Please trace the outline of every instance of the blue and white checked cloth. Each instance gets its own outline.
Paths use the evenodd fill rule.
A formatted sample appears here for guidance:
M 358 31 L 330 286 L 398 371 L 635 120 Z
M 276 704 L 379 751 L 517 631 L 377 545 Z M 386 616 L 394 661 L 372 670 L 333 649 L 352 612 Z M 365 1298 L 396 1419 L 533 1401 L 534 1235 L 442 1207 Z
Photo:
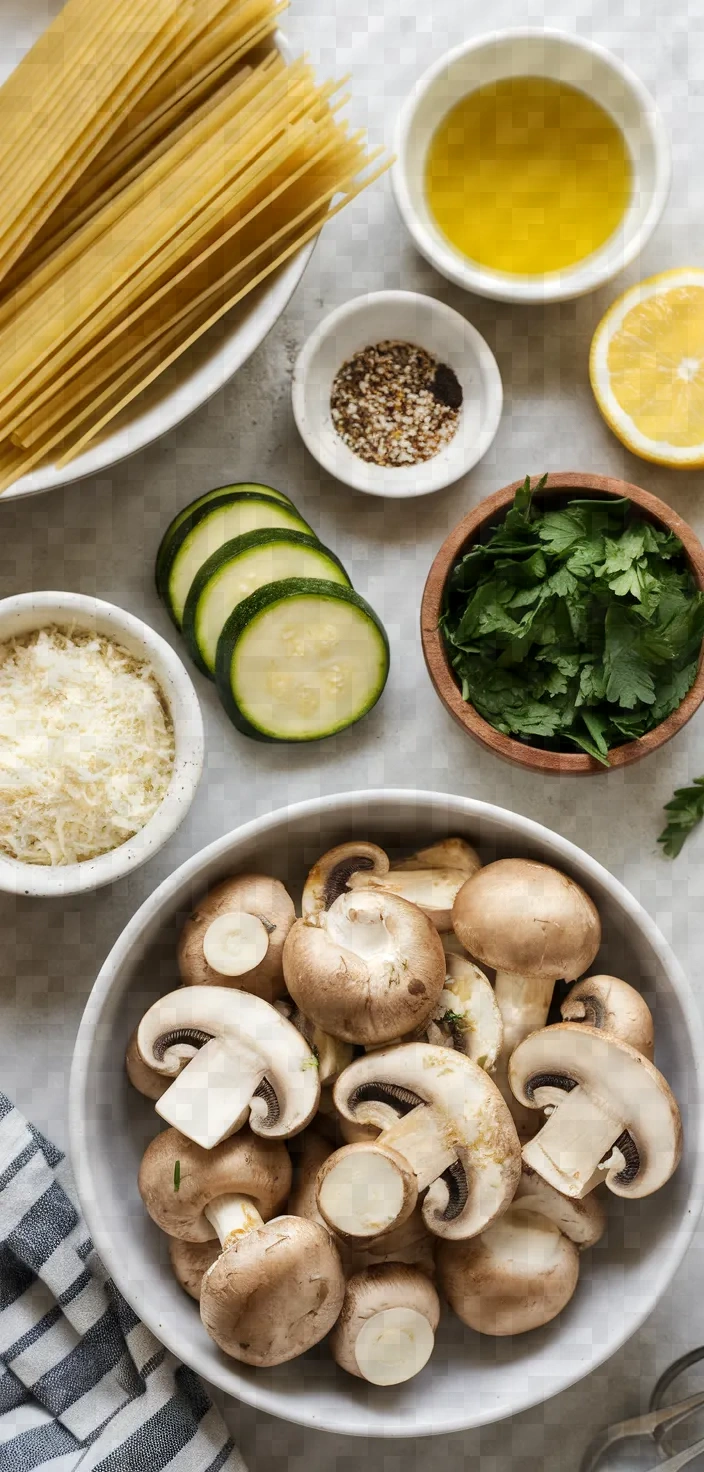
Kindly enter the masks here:
M 105 1272 L 74 1202 L 72 1181 L 65 1158 L 0 1094 L 0 1472 L 226 1472 L 247 1472 L 224 1424 L 196 1376 L 166 1351 L 134 1314 Z

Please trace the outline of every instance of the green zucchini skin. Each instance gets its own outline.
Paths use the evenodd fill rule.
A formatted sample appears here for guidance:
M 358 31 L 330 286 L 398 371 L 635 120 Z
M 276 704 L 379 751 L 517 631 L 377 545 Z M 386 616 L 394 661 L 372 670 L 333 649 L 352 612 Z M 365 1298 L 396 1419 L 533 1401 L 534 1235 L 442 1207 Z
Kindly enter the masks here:
M 170 585 L 171 573 L 178 554 L 191 531 L 212 514 L 224 507 L 239 502 L 260 502 L 288 512 L 301 523 L 299 530 L 304 530 L 310 536 L 316 535 L 292 505 L 270 496 L 252 492 L 230 492 L 202 504 L 184 518 L 173 534 L 156 569 L 156 581 L 157 591 L 179 633 L 181 624 L 174 611 L 170 595 Z
M 180 528 L 183 522 L 202 507 L 217 499 L 235 493 L 254 493 L 270 496 L 292 506 L 295 510 L 293 501 L 286 494 L 268 486 L 247 482 L 229 484 L 214 488 L 195 499 L 181 510 L 172 520 L 166 528 L 157 551 L 155 562 L 155 575 L 157 588 L 159 592 L 162 577 L 161 566 L 164 561 L 171 539 Z
M 214 675 L 204 661 L 197 641 L 197 621 L 199 600 L 214 574 L 225 564 L 242 554 L 258 547 L 276 544 L 313 549 L 338 568 L 351 587 L 351 581 L 340 559 L 328 548 L 323 546 L 314 536 L 284 528 L 272 528 L 246 533 L 225 543 L 203 563 L 191 587 L 184 610 L 182 632 L 187 644 L 190 656 L 197 667 L 208 679 L 214 679 Z
M 304 579 L 292 578 L 269 584 L 257 590 L 236 606 L 222 630 L 217 648 L 215 679 L 216 686 L 223 708 L 235 727 L 243 734 L 258 741 L 271 744 L 301 744 L 305 741 L 326 739 L 356 723 L 372 709 L 382 694 L 388 678 L 390 659 L 389 643 L 385 628 L 372 608 L 353 589 L 318 579 Z M 365 707 L 359 710 L 354 719 L 320 737 L 276 737 L 253 726 L 240 708 L 232 692 L 230 675 L 232 660 L 237 643 L 253 619 L 266 608 L 296 596 L 315 596 L 334 602 L 344 601 L 363 612 L 373 624 L 380 636 L 385 653 L 385 668 L 382 681 Z

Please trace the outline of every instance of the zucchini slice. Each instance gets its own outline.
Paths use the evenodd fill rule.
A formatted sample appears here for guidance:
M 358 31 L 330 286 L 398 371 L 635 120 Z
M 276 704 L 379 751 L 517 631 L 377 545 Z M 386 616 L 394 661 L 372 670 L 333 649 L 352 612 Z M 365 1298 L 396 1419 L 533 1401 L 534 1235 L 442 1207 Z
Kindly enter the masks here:
M 350 580 L 338 558 L 309 535 L 280 528 L 251 532 L 226 543 L 202 565 L 190 588 L 183 613 L 183 633 L 194 661 L 204 674 L 213 677 L 218 639 L 226 621 L 237 604 L 264 585 L 294 577 L 323 579 L 349 587 Z
M 173 536 L 191 515 L 202 506 L 216 499 L 222 498 L 234 493 L 252 493 L 263 494 L 293 506 L 290 496 L 273 488 L 255 483 L 244 482 L 226 485 L 212 489 L 195 499 L 181 510 L 172 520 L 165 531 L 158 549 L 156 559 L 156 575 L 158 587 L 160 576 L 160 565 L 164 560 L 167 549 Z
M 190 514 L 173 535 L 157 573 L 158 577 L 157 588 L 177 628 L 181 628 L 185 603 L 192 584 L 203 563 L 227 541 L 251 531 L 280 526 L 314 536 L 310 527 L 290 505 L 260 493 L 234 492 L 203 505 Z
M 296 742 L 322 739 L 355 723 L 373 707 L 383 691 L 389 671 L 389 647 L 385 630 L 371 608 L 352 589 L 324 580 L 291 578 L 262 587 L 240 603 L 225 624 L 216 649 L 216 685 L 225 710 L 240 732 L 264 741 Z

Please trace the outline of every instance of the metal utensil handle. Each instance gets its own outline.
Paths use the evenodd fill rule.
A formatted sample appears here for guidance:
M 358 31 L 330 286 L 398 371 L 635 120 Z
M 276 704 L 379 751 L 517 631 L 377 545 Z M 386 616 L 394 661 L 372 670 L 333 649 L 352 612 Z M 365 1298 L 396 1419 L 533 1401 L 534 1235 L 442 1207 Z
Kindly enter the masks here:
M 704 1346 L 689 1351 L 671 1364 L 658 1379 L 652 1393 L 650 1400 L 650 1410 L 655 1411 L 661 1407 L 664 1395 L 677 1378 L 694 1364 L 704 1359 Z
M 704 1392 L 700 1392 L 668 1407 L 652 1410 L 647 1413 L 607 1426 L 589 1445 L 580 1467 L 580 1472 L 595 1472 L 603 1454 L 614 1444 L 631 1439 L 648 1436 L 652 1437 L 663 1428 L 676 1425 L 694 1411 L 704 1405 Z
M 685 1450 L 663 1462 L 659 1462 L 652 1472 L 679 1472 L 683 1468 L 687 1466 L 698 1456 L 704 1452 L 704 1438 Z

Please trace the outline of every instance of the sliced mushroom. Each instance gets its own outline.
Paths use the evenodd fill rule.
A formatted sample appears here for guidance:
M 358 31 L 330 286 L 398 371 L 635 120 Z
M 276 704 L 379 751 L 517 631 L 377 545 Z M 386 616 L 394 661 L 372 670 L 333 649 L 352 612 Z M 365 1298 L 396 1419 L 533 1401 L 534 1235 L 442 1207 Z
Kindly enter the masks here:
M 516 1204 L 511 1205 L 503 1217 L 472 1241 L 440 1243 L 437 1256 L 439 1282 L 451 1308 L 464 1323 L 479 1333 L 496 1336 L 521 1334 L 546 1324 L 562 1311 L 573 1295 L 579 1277 L 579 1254 L 576 1245 L 545 1217 Z
M 361 871 L 381 876 L 389 870 L 389 860 L 384 851 L 375 844 L 365 841 L 357 841 L 338 845 L 324 854 L 309 872 L 302 895 L 302 916 L 305 921 L 310 921 L 331 908 L 336 900 L 346 893 L 350 877 Z
M 455 897 L 468 878 L 463 870 L 429 869 L 404 871 L 391 869 L 387 874 L 377 876 L 362 872 L 352 875 L 349 881 L 349 888 L 354 892 L 365 890 L 379 891 L 385 894 L 395 894 L 418 906 L 440 932 L 450 931 L 452 925 L 452 910 Z
M 225 1353 L 248 1364 L 267 1367 L 281 1364 L 305 1352 L 327 1334 L 340 1312 L 344 1296 L 344 1279 L 338 1254 L 329 1233 L 320 1225 L 288 1216 L 270 1217 L 286 1196 L 291 1180 L 290 1163 L 282 1142 L 259 1140 L 246 1130 L 207 1153 L 174 1130 L 167 1130 L 148 1147 L 140 1170 L 139 1187 L 148 1210 L 160 1228 L 192 1244 L 217 1238 L 222 1249 L 200 1280 L 200 1311 L 206 1330 Z M 191 1296 L 196 1296 L 197 1272 L 192 1254 L 187 1257 Z M 186 1277 L 181 1256 L 178 1267 Z
M 430 1043 L 451 1047 L 465 1054 L 474 1062 L 490 1073 L 494 1070 L 502 1045 L 503 1029 L 501 1016 L 492 987 L 483 972 L 470 961 L 452 953 L 446 953 L 446 972 L 445 985 L 432 1018 L 425 1031 L 425 1038 Z
M 605 1031 L 629 1044 L 652 1062 L 654 1051 L 654 1031 L 652 1014 L 642 995 L 622 979 L 608 975 L 598 975 L 585 978 L 571 988 L 560 1009 L 563 1021 L 584 1022 L 593 1027 Z
M 456 899 L 453 911 L 453 927 L 460 941 L 474 958 L 496 970 L 495 995 L 503 1020 L 504 1037 L 503 1056 L 507 1061 L 516 1046 L 530 1032 L 545 1025 L 556 980 L 574 981 L 592 962 L 602 939 L 599 917 L 593 902 L 578 884 L 552 867 L 529 860 L 505 858 L 482 868 L 466 882 Z
M 210 1241 L 197 1243 L 188 1242 L 175 1238 L 169 1238 L 169 1256 L 172 1270 L 179 1284 L 189 1296 L 199 1302 L 201 1294 L 202 1281 L 205 1274 L 220 1254 L 221 1248 L 217 1237 Z
M 610 1034 L 580 1023 L 560 1023 L 533 1033 L 516 1048 L 509 1065 L 510 1084 L 520 1101 L 532 1108 L 552 1111 L 537 1135 L 523 1147 L 523 1160 L 550 1184 L 568 1196 L 583 1198 L 602 1178 L 615 1195 L 639 1198 L 658 1190 L 672 1176 L 681 1156 L 681 1121 L 677 1104 L 665 1079 L 643 1055 Z
M 333 1083 L 342 1071 L 353 1059 L 354 1051 L 352 1046 L 334 1037 L 313 1024 L 290 999 L 276 1002 L 276 1007 L 296 1028 L 307 1042 L 317 1061 L 320 1084 L 322 1088 Z
M 331 1352 L 338 1365 L 353 1375 L 379 1386 L 396 1385 L 412 1378 L 424 1368 L 433 1352 L 435 1332 L 440 1318 L 440 1304 L 436 1290 L 425 1274 L 415 1268 L 393 1262 L 365 1269 L 349 1278 L 342 1311 L 330 1337 Z
M 481 867 L 481 861 L 475 849 L 461 838 L 453 837 L 441 841 L 419 850 L 408 858 L 394 863 L 392 867 L 395 871 L 403 871 L 435 869 L 450 869 L 463 871 L 468 878 Z
M 606 1228 L 606 1213 L 600 1198 L 594 1191 L 583 1199 L 568 1197 L 555 1189 L 524 1163 L 520 1180 L 513 1204 L 549 1220 L 582 1251 L 596 1244 L 602 1237 Z
M 224 988 L 192 986 L 166 995 L 148 1010 L 138 1028 L 137 1043 L 140 1056 L 147 1066 L 173 1083 L 154 1105 L 159 1116 L 208 1150 L 241 1127 L 248 1117 L 255 1133 L 281 1139 L 303 1130 L 317 1109 L 320 1091 L 316 1059 L 302 1036 L 275 1008 L 258 997 Z M 183 1049 L 193 1049 L 193 1057 L 184 1064 Z
M 422 1210 L 427 1229 L 435 1235 L 458 1238 L 474 1235 L 505 1210 L 514 1195 L 520 1173 L 520 1145 L 507 1107 L 486 1073 L 461 1053 L 418 1042 L 360 1057 L 341 1076 L 334 1089 L 336 1106 L 343 1117 L 382 1127 L 376 1141 L 345 1146 L 327 1159 L 318 1176 L 318 1204 L 322 1215 L 334 1231 L 353 1244 L 363 1243 L 400 1225 L 411 1215 L 420 1192 L 428 1188 Z
M 243 874 L 229 878 L 207 893 L 184 925 L 178 945 L 178 966 L 184 984 L 230 986 L 272 1001 L 285 993 L 282 966 L 283 944 L 295 918 L 293 902 L 281 881 L 258 874 Z
M 329 909 L 295 922 L 284 947 L 284 969 L 288 989 L 302 1013 L 321 1029 L 347 1042 L 380 1043 L 423 1025 L 437 1004 L 445 978 L 445 957 L 437 931 L 420 909 L 397 896 L 362 891 L 339 896 Z

